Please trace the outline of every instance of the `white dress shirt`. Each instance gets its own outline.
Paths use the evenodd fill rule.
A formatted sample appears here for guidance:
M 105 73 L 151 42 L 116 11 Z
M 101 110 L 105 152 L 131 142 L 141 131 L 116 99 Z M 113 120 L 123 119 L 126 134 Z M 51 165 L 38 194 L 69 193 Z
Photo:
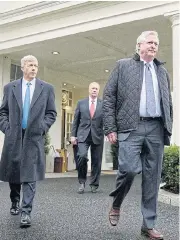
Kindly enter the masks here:
M 154 117 L 158 117 L 162 115 L 161 113 L 160 100 L 161 99 L 160 94 L 158 82 L 156 72 L 155 70 L 153 61 L 149 62 L 150 66 L 150 70 L 152 75 L 153 85 L 155 97 L 156 107 L 156 113 Z M 141 59 L 144 63 L 143 83 L 142 86 L 140 102 L 140 116 L 143 117 L 149 117 L 149 115 L 146 110 L 146 93 L 145 76 L 145 67 L 146 62 L 145 61 Z
M 90 111 L 90 107 L 93 100 L 94 101 L 95 109 L 96 111 L 97 102 L 97 98 L 93 99 L 90 97 L 89 98 L 89 109 Z
M 22 99 L 23 105 L 24 107 L 24 103 L 25 95 L 27 87 L 27 83 L 28 83 L 30 82 L 28 81 L 23 78 L 22 81 Z M 29 86 L 30 88 L 30 103 L 31 103 L 34 92 L 36 80 L 34 77 L 34 79 L 30 81 L 31 85 Z

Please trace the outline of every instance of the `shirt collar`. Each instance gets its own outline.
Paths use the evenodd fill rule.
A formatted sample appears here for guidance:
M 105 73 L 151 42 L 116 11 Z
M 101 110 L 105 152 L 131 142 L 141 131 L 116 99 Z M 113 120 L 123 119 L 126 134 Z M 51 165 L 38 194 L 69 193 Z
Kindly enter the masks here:
M 34 85 L 36 80 L 36 78 L 33 78 L 30 82 L 33 86 Z M 25 84 L 29 83 L 29 81 L 28 81 L 23 78 L 22 80 L 24 85 L 27 85 Z
M 153 60 L 149 62 L 150 67 L 153 67 Z M 144 66 L 147 62 L 142 59 L 143 58 L 139 58 L 141 59 L 139 60 L 144 62 Z
M 94 101 L 96 103 L 97 102 L 97 98 L 93 99 L 89 96 L 89 100 L 90 102 Z

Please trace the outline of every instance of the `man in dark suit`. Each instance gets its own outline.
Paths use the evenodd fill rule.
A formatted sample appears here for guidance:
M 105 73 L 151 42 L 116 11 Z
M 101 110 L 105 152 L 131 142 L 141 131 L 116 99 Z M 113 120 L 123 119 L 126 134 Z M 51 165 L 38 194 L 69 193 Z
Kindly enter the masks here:
M 78 172 L 78 178 L 80 186 L 78 192 L 80 193 L 84 193 L 85 186 L 87 175 L 87 169 L 88 165 L 87 164 L 88 160 L 87 156 L 89 147 L 91 147 L 91 176 L 90 181 L 91 191 L 95 194 L 99 185 L 99 181 L 101 170 L 102 155 L 103 149 L 104 135 L 103 130 L 102 107 L 102 101 L 98 97 L 100 87 L 98 83 L 94 82 L 89 85 L 89 97 L 85 99 L 78 101 L 77 107 L 75 111 L 75 114 L 72 129 L 71 136 L 71 141 L 73 145 L 78 144 L 78 160 L 77 164 Z
M 163 62 L 158 61 L 155 57 L 158 51 L 159 41 L 157 32 L 151 31 L 145 31 L 138 37 L 136 48 L 137 52 L 133 58 L 128 58 L 119 60 L 116 65 L 110 76 L 104 91 L 103 103 L 104 125 L 105 134 L 111 143 L 118 141 L 119 149 L 119 154 L 118 159 L 119 167 L 116 182 L 116 189 L 109 195 L 113 197 L 113 202 L 112 207 L 109 213 L 109 218 L 111 225 L 116 226 L 119 220 L 121 206 L 125 197 L 130 189 L 136 174 L 142 173 L 142 196 L 141 209 L 143 217 L 143 221 L 141 231 L 142 234 L 147 236 L 151 239 L 163 239 L 163 235 L 154 228 L 157 215 L 157 206 L 158 192 L 161 176 L 164 146 L 170 144 L 170 138 L 172 131 L 173 112 L 170 88 L 170 81 L 168 73 L 164 66 Z
M 32 206 L 36 188 L 36 181 L 44 179 L 45 173 L 45 162 L 44 137 L 47 132 L 56 119 L 55 98 L 53 86 L 37 78 L 36 77 L 38 70 L 38 60 L 33 56 L 29 55 L 21 59 L 21 68 L 23 72 L 23 78 L 9 83 L 4 88 L 4 94 L 2 104 L 0 108 L 0 129 L 5 135 L 0 164 L 0 180 L 9 182 L 10 190 L 10 196 L 12 204 L 10 211 L 11 215 L 18 215 L 20 212 L 19 202 L 20 204 L 20 196 L 21 184 L 23 194 L 22 199 L 21 214 L 20 227 L 27 227 L 31 225 L 31 216 Z

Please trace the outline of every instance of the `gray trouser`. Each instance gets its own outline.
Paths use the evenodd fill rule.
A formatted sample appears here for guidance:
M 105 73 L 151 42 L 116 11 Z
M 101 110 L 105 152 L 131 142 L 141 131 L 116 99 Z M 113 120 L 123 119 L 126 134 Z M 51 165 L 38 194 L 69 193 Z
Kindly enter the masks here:
M 127 133 L 121 133 L 118 135 L 119 147 L 118 163 L 119 163 L 117 176 L 116 183 L 116 189 L 109 195 L 114 197 L 113 202 L 113 208 L 119 209 L 133 182 L 135 175 L 142 172 L 142 196 L 141 209 L 143 217 L 143 226 L 150 229 L 154 227 L 157 216 L 157 205 L 158 191 L 161 178 L 162 162 L 163 158 L 164 144 L 164 130 L 162 122 L 158 120 L 152 120 L 148 121 L 140 121 L 139 125 L 137 130 Z
M 22 191 L 23 195 L 22 200 L 21 211 L 26 213 L 29 214 L 31 213 L 32 209 L 33 200 L 35 195 L 36 189 L 36 182 L 33 182 L 29 183 L 22 183 Z M 9 183 L 11 191 L 10 192 L 10 197 L 12 202 L 19 202 L 20 200 L 20 196 L 21 184 L 17 184 Z

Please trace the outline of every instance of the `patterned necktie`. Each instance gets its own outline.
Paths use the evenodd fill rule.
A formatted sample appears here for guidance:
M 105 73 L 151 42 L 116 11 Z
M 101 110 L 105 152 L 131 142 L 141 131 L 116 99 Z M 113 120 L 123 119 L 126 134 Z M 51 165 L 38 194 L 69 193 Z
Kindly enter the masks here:
M 90 114 L 91 118 L 93 118 L 95 111 L 95 105 L 93 99 L 91 102 L 90 110 Z
M 26 129 L 27 125 L 29 111 L 30 105 L 30 87 L 31 83 L 27 83 L 27 85 L 24 101 L 23 112 L 22 127 L 24 129 Z
M 146 105 L 147 113 L 152 117 L 154 117 L 156 113 L 156 106 L 154 90 L 153 83 L 152 75 L 150 69 L 150 65 L 151 64 L 147 63 L 144 65 L 146 66 L 145 69 L 145 76 L 146 92 Z

